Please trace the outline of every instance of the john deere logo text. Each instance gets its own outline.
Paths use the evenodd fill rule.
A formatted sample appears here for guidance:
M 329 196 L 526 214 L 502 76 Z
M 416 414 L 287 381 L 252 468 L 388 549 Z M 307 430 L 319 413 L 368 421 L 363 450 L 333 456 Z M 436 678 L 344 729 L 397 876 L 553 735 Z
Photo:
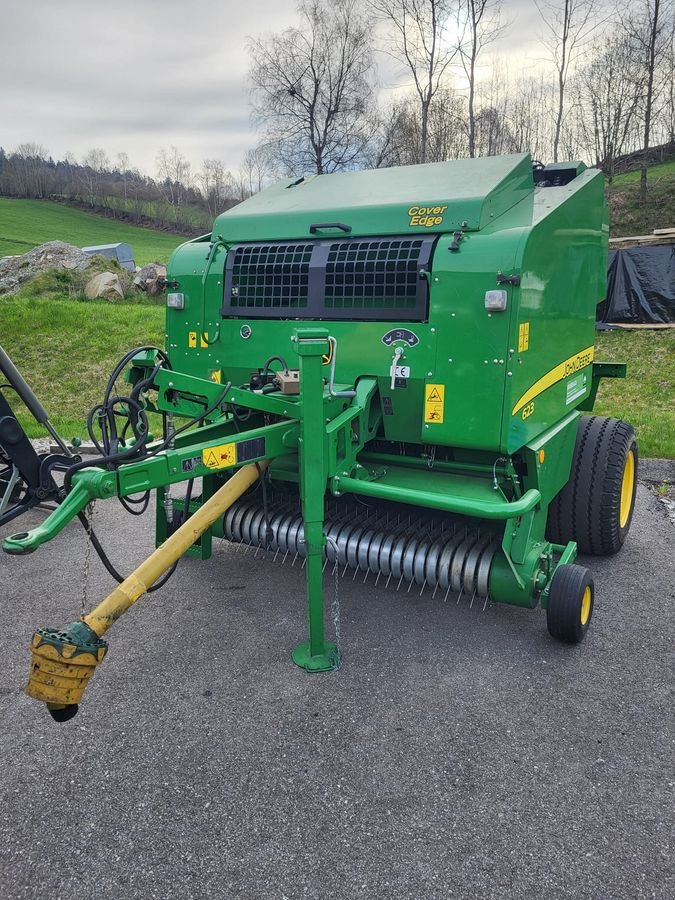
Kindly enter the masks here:
M 443 223 L 443 214 L 447 209 L 447 205 L 442 206 L 427 207 L 419 206 L 411 206 L 407 212 L 410 218 L 409 226 L 414 227 L 421 226 L 429 228 Z
M 594 353 L 594 348 L 589 348 L 581 353 L 580 353 L 575 356 L 570 358 L 563 363 L 564 371 L 563 378 L 573 374 L 589 365 L 593 361 Z

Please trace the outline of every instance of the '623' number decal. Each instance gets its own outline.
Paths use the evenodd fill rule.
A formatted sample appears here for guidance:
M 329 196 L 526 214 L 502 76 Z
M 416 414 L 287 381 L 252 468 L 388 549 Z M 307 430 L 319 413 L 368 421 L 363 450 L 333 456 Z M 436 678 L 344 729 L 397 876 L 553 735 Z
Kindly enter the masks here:
M 525 420 L 529 418 L 533 414 L 535 407 L 534 401 L 526 404 L 522 411 L 522 419 Z

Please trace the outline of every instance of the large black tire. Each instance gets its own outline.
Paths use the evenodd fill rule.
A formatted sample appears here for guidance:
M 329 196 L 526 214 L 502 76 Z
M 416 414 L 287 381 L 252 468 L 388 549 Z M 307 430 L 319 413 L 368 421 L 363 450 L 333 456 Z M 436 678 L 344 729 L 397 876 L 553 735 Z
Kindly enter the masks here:
M 629 530 L 633 513 L 637 479 L 638 450 L 634 430 L 628 423 L 613 418 L 592 416 L 580 418 L 570 478 L 567 483 L 549 506 L 546 536 L 553 543 L 562 544 L 575 540 L 581 553 L 602 556 L 614 554 L 622 547 Z
M 557 639 L 569 643 L 578 643 L 583 640 L 590 624 L 594 603 L 594 583 L 591 573 L 587 568 L 577 565 L 562 565 L 556 569 L 550 587 L 547 606 L 547 625 L 550 635 Z

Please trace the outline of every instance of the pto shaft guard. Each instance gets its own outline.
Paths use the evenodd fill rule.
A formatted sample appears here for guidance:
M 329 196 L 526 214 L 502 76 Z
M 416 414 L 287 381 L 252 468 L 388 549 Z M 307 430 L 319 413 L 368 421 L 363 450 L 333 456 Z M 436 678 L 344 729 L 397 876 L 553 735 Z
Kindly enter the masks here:
M 92 674 L 105 657 L 108 646 L 89 626 L 82 622 L 69 623 L 64 629 L 39 628 L 34 634 L 31 646 L 31 667 L 26 693 L 32 698 L 46 703 L 50 713 L 56 721 L 65 722 L 77 713 L 80 700 Z

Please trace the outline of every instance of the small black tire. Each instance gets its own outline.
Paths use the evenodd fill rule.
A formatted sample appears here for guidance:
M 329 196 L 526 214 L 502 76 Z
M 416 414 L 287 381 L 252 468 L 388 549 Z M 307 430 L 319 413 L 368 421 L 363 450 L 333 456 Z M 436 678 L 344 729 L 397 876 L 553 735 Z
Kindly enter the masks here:
M 584 638 L 592 618 L 594 603 L 594 583 L 591 573 L 587 568 L 575 564 L 559 565 L 554 574 L 549 591 L 546 611 L 548 631 L 555 639 L 569 643 L 580 643 Z
M 565 544 L 575 540 L 581 553 L 602 556 L 615 554 L 624 543 L 632 520 L 637 482 L 638 450 L 635 434 L 631 425 L 615 418 L 591 416 L 580 418 L 570 477 L 567 483 L 550 504 L 548 514 L 546 536 L 552 543 Z

